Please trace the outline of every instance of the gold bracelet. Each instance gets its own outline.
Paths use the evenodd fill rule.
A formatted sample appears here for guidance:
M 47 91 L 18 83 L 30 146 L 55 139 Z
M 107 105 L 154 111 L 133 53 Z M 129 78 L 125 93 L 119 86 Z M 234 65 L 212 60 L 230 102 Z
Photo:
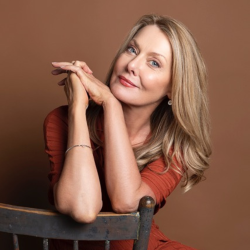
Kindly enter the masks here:
M 86 145 L 82 144 L 78 145 L 74 145 L 68 148 L 65 152 L 65 154 L 69 151 L 75 147 L 83 147 L 81 148 L 86 147 L 92 149 L 91 146 Z

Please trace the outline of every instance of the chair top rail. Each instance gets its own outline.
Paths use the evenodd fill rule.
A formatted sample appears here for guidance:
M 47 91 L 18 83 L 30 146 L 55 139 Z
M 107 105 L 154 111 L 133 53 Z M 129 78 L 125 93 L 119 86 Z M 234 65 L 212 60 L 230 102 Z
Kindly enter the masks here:
M 46 209 L 34 208 L 19 206 L 12 205 L 8 204 L 0 203 L 0 209 L 8 209 L 14 211 L 18 211 L 32 213 L 47 215 L 51 215 L 52 216 L 57 215 L 61 216 L 62 214 L 55 210 Z M 120 214 L 112 212 L 101 212 L 96 216 L 98 217 L 109 216 L 113 217 L 120 216 L 130 216 L 134 217 L 135 216 L 139 216 L 139 212 L 134 212 L 130 213 Z
M 99 213 L 95 221 L 89 224 L 79 223 L 75 221 L 70 217 L 59 213 L 53 210 L 41 209 L 9 205 L 0 203 L 0 231 L 9 233 L 34 236 L 44 238 L 50 238 L 74 240 L 115 240 L 138 239 L 138 231 L 140 220 L 140 216 L 139 212 L 124 214 L 118 214 L 110 212 L 103 212 Z

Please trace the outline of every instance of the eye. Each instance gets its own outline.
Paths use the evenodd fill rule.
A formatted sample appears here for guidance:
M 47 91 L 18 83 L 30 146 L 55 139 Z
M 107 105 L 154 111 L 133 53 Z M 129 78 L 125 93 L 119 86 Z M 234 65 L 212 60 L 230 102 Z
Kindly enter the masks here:
M 154 67 L 159 68 L 160 67 L 159 63 L 154 60 L 152 60 L 150 61 L 150 65 L 152 65 Z
M 130 46 L 128 46 L 127 49 L 128 52 L 134 54 L 136 54 L 136 51 L 134 47 Z

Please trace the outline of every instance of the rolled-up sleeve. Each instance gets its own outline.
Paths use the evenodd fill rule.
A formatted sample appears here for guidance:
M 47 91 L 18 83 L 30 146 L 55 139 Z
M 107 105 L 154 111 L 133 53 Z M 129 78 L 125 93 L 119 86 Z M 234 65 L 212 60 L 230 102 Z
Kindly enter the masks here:
M 45 150 L 49 157 L 50 165 L 50 171 L 48 175 L 50 182 L 48 197 L 51 204 L 54 205 L 54 201 L 53 188 L 55 184 L 59 179 L 63 167 L 64 161 L 64 156 L 67 145 L 68 125 L 68 106 L 63 106 L 56 109 L 49 113 L 44 122 L 44 128 Z
M 141 175 L 142 181 L 146 183 L 151 189 L 154 193 L 156 198 L 156 206 L 155 213 L 162 207 L 166 204 L 166 199 L 176 187 L 179 183 L 182 177 L 182 175 L 176 172 L 173 168 L 169 168 L 168 172 L 162 173 L 165 169 L 165 165 L 166 165 L 163 159 L 163 157 L 162 157 L 157 160 L 151 163 L 141 171 Z

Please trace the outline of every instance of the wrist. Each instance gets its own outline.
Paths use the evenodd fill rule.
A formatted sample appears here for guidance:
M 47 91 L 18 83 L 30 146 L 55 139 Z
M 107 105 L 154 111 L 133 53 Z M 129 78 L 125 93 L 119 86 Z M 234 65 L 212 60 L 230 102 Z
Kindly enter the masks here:
M 82 116 L 84 115 L 85 117 L 86 111 L 86 110 L 88 106 L 84 104 L 80 105 L 78 103 L 78 105 L 76 104 L 72 104 L 68 106 L 68 113 L 69 117 L 73 117 L 81 115 Z
M 120 102 L 112 95 L 114 94 L 111 94 L 109 98 L 108 97 L 105 101 L 104 100 L 102 104 L 104 111 L 110 107 L 114 107 L 118 105 L 119 106 L 121 106 Z

